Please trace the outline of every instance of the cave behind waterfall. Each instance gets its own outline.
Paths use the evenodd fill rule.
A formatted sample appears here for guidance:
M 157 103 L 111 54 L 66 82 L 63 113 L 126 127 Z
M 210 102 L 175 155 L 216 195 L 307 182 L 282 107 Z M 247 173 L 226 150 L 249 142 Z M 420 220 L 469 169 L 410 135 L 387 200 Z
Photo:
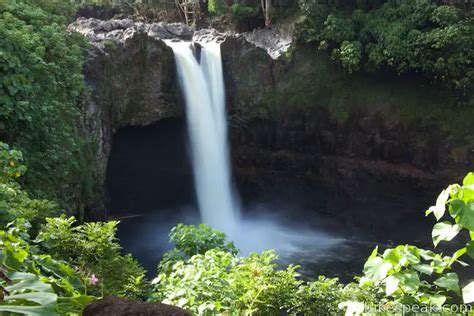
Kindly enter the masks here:
M 194 207 L 195 201 L 192 173 L 187 147 L 186 125 L 183 119 L 164 119 L 154 125 L 143 127 L 128 127 L 120 129 L 113 138 L 113 144 L 107 171 L 107 191 L 109 203 L 109 211 L 112 216 L 124 216 L 134 214 L 146 214 L 157 210 L 170 211 L 189 206 Z

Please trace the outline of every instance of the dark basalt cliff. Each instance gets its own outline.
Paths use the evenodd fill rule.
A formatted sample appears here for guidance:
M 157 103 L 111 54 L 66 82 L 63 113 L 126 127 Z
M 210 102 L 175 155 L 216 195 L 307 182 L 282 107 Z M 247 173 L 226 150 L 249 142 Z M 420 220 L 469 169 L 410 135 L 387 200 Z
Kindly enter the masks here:
M 69 30 L 81 33 L 89 39 L 92 45 L 89 50 L 85 66 L 85 78 L 88 89 L 84 96 L 84 125 L 88 134 L 98 139 L 98 173 L 100 182 L 104 183 L 107 163 L 112 144 L 112 137 L 119 128 L 126 126 L 148 125 L 161 119 L 181 115 L 181 110 L 178 106 L 175 78 L 175 66 L 173 52 L 161 39 L 180 37 L 188 39 L 192 36 L 192 30 L 180 24 L 175 25 L 151 24 L 135 23 L 128 19 L 103 21 L 95 19 L 80 19 L 69 26 Z M 98 203 L 98 209 L 103 206 Z
M 464 124 L 465 120 L 454 121 L 453 117 L 468 118 L 474 106 L 455 107 L 458 100 L 451 92 L 436 88 L 414 78 L 399 78 L 384 74 L 348 74 L 332 62 L 326 54 L 306 45 L 291 44 L 291 27 L 242 35 L 234 34 L 223 34 L 222 52 L 227 93 L 231 143 L 235 177 L 244 195 L 262 197 L 275 193 L 282 201 L 294 198 L 292 186 L 307 191 L 301 202 L 308 208 L 318 208 L 320 204 L 312 190 L 322 186 L 352 200 L 361 201 L 362 205 L 409 195 L 419 195 L 422 200 L 432 201 L 436 192 L 446 184 L 460 179 L 472 166 L 474 156 L 471 144 L 472 127 Z M 92 43 L 86 66 L 86 79 L 91 91 L 86 98 L 85 126 L 91 134 L 99 131 L 99 173 L 103 182 L 113 135 L 117 129 L 130 125 L 148 125 L 167 117 L 183 115 L 172 50 L 162 41 L 171 38 L 191 39 L 194 31 L 180 24 L 146 24 L 123 20 L 102 21 L 84 18 L 71 25 L 70 29 L 88 36 Z M 361 217 L 374 215 L 361 206 Z M 405 212 L 414 210 L 408 205 Z M 402 217 L 404 211 L 400 211 L 397 217 Z

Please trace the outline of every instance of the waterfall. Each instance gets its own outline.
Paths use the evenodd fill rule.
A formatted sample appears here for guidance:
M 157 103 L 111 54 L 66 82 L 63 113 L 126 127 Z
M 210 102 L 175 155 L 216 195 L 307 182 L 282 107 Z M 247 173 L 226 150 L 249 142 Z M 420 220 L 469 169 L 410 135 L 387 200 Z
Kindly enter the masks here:
M 186 115 L 191 148 L 191 154 L 195 186 L 200 213 L 203 222 L 230 235 L 234 232 L 240 217 L 239 204 L 234 194 L 231 179 L 229 149 L 227 137 L 227 127 L 225 101 L 225 90 L 220 45 L 216 43 L 204 43 L 201 52 L 201 62 L 199 63 L 194 54 L 194 45 L 189 42 L 169 42 L 167 43 L 173 50 L 177 65 L 179 82 L 184 93 L 186 106 Z

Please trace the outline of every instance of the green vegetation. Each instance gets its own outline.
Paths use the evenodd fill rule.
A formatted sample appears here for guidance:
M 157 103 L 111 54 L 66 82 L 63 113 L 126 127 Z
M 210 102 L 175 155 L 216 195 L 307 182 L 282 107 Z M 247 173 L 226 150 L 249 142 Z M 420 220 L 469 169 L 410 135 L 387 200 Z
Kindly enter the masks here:
M 47 315 L 72 313 L 79 314 L 86 304 L 95 298 L 91 296 L 118 295 L 143 299 L 143 293 L 148 288 L 144 282 L 144 269 L 129 255 L 123 256 L 116 237 L 117 222 L 76 224 L 73 217 L 68 218 L 64 216 L 47 218 L 59 213 L 57 204 L 50 201 L 31 199 L 17 181 L 27 168 L 22 163 L 22 153 L 11 149 L 5 144 L 1 143 L 0 162 L 0 267 L 4 269 L 0 273 L 0 284 L 4 289 L 2 293 L 5 298 L 0 304 L 0 311 Z
M 322 277 L 312 282 L 306 282 L 300 279 L 297 272 L 298 266 L 291 265 L 280 270 L 275 263 L 278 257 L 274 251 L 266 251 L 260 254 L 253 253 L 246 257 L 237 256 L 237 250 L 232 243 L 226 243 L 224 234 L 204 225 L 197 227 L 179 224 L 170 232 L 170 241 L 175 243 L 176 248 L 167 253 L 158 268 L 158 277 L 153 280 L 154 289 L 150 300 L 179 306 L 188 310 L 194 314 L 216 314 L 227 313 L 233 315 L 251 315 L 255 314 L 274 315 L 282 311 L 311 315 L 318 314 L 329 314 L 338 311 L 338 304 L 346 300 L 367 299 L 372 296 L 368 289 L 360 289 L 354 284 L 344 286 L 335 279 L 329 279 Z
M 395 308 L 401 304 L 441 306 L 445 304 L 474 302 L 474 282 L 464 284 L 455 271 L 467 265 L 468 258 L 474 259 L 474 173 L 469 173 L 461 185 L 452 185 L 442 192 L 435 203 L 425 214 L 437 218 L 432 233 L 434 249 L 422 249 L 412 245 L 402 245 L 380 251 L 376 248 L 368 258 L 361 276 L 352 283 L 342 284 L 339 280 L 319 276 L 305 281 L 298 273 L 298 266 L 279 267 L 276 263 L 279 256 L 272 250 L 240 256 L 237 248 L 224 234 L 204 225 L 197 226 L 178 224 L 170 233 L 170 240 L 176 247 L 164 255 L 158 265 L 156 278 L 150 283 L 145 277 L 145 271 L 131 255 L 124 254 L 116 235 L 119 221 L 86 223 L 62 210 L 65 205 L 74 210 L 92 196 L 94 177 L 94 145 L 92 140 L 85 140 L 79 131 L 80 117 L 79 96 L 85 93 L 82 72 L 84 39 L 77 35 L 66 33 L 65 26 L 75 7 L 67 0 L 0 0 L 0 138 L 11 145 L 0 142 L 0 312 L 34 315 L 79 315 L 88 303 L 106 295 L 113 295 L 180 306 L 195 314 L 275 315 L 282 313 L 308 315 L 334 315 L 346 309 L 355 310 L 381 302 L 386 308 Z M 392 70 L 398 73 L 416 72 L 460 90 L 472 86 L 474 43 L 471 11 L 463 11 L 454 6 L 438 5 L 428 1 L 387 1 L 380 7 L 351 10 L 315 0 L 301 0 L 300 5 L 303 16 L 299 24 L 301 38 L 331 52 L 331 56 L 350 72 Z M 230 12 L 239 19 L 251 18 L 262 14 L 260 7 L 247 7 L 235 2 L 230 8 L 224 1 L 209 1 L 209 9 L 214 15 Z M 466 245 L 447 255 L 436 249 L 440 244 L 450 242 L 455 238 Z M 306 85 L 325 87 L 310 81 L 302 70 L 302 80 L 291 84 L 301 89 Z M 452 110 L 460 117 L 458 110 L 442 109 L 435 104 L 445 117 Z M 345 94 L 338 94 L 337 103 L 345 103 Z M 294 99 L 291 103 L 304 105 L 308 100 Z
M 208 9 L 211 14 L 217 15 L 221 15 L 225 13 L 227 8 L 225 3 L 224 0 L 209 0 L 208 3 Z
M 65 24 L 72 11 L 73 6 L 67 1 L 54 0 L 25 1 L 3 0 L 0 4 L 0 66 L 2 74 L 0 81 L 0 139 L 22 149 L 27 157 L 27 162 L 31 169 L 24 179 L 28 191 L 36 197 L 47 197 L 57 199 L 65 205 L 72 207 L 77 206 L 92 195 L 94 162 L 92 145 L 81 136 L 78 128 L 80 121 L 78 100 L 84 89 L 82 72 L 84 39 L 78 35 L 65 32 Z
M 326 1 L 312 0 L 300 0 L 301 16 L 299 24 L 300 36 L 305 42 L 315 42 L 322 49 L 330 50 L 332 58 L 337 61 L 350 72 L 362 70 L 371 72 L 375 71 L 392 70 L 399 74 L 411 73 L 420 73 L 430 80 L 446 84 L 457 89 L 467 89 L 471 84 L 474 77 L 474 70 L 472 62 L 474 58 L 474 22 L 471 9 L 463 10 L 452 5 L 440 5 L 428 0 L 414 1 L 407 0 L 397 1 L 387 0 L 382 6 L 371 9 L 362 9 L 350 10 L 338 4 L 329 5 Z
M 0 230 L 1 264 L 4 270 L 0 272 L 2 278 L 0 291 L 3 299 L 0 305 L 0 312 L 12 312 L 30 315 L 62 315 L 70 313 L 79 314 L 86 304 L 93 300 L 92 296 L 87 295 L 86 279 L 65 262 L 54 259 L 48 254 L 41 253 L 31 240 L 28 233 L 31 227 L 29 223 L 21 218 Z
M 397 304 L 415 304 L 419 306 L 436 306 L 441 309 L 444 304 L 451 304 L 462 301 L 466 303 L 474 303 L 474 280 L 461 289 L 459 277 L 452 269 L 455 263 L 465 267 L 469 265 L 459 259 L 468 256 L 474 260 L 474 173 L 469 173 L 465 178 L 462 185 L 451 185 L 439 195 L 435 205 L 426 210 L 426 216 L 433 214 L 438 222 L 433 226 L 432 238 L 435 248 L 441 242 L 448 242 L 452 240 L 464 229 L 469 237 L 464 247 L 455 251 L 450 257 L 430 250 L 420 249 L 411 245 L 402 245 L 392 249 L 387 249 L 381 254 L 375 249 L 364 265 L 364 275 L 360 280 L 360 287 L 371 286 L 377 289 L 382 304 L 388 309 L 395 308 Z
M 46 217 L 52 216 L 58 214 L 58 204 L 51 201 L 45 200 L 31 199 L 26 191 L 25 192 L 15 180 L 22 176 L 26 172 L 26 167 L 23 163 L 23 156 L 21 152 L 16 150 L 12 150 L 7 144 L 0 143 L 0 165 L 2 169 L 0 175 L 0 223 L 4 226 L 8 223 L 13 221 L 18 218 L 22 218 L 33 223 L 42 223 Z M 38 225 L 35 225 L 34 229 L 38 229 Z
M 236 3 L 231 6 L 231 11 L 232 15 L 239 19 L 243 19 L 255 17 L 259 15 L 261 10 L 260 7 L 243 6 L 243 5 Z
M 102 289 L 94 294 L 111 295 L 129 295 L 140 296 L 140 290 L 133 287 L 140 286 L 144 278 L 145 271 L 131 255 L 121 256 L 121 248 L 116 237 L 116 230 L 119 223 L 115 221 L 100 223 L 86 223 L 78 226 L 74 217 L 67 218 L 63 215 L 56 218 L 48 218 L 36 239 L 45 251 L 54 257 L 71 263 L 87 275 L 95 274 L 101 281 Z
M 2 289 L 0 294 L 5 298 L 0 305 L 0 311 L 36 314 L 54 314 L 79 313 L 85 305 L 94 298 L 87 295 L 86 275 L 81 274 L 67 263 L 56 258 L 45 252 L 41 248 L 30 236 L 38 232 L 38 228 L 44 221 L 46 216 L 50 215 L 56 210 L 56 204 L 49 201 L 32 199 L 24 192 L 16 181 L 25 171 L 26 167 L 22 163 L 22 153 L 18 151 L 9 149 L 8 145 L 1 143 L 2 151 L 0 155 L 1 172 L 0 177 L 1 197 L 0 258 L 1 266 L 4 270 L 0 271 Z

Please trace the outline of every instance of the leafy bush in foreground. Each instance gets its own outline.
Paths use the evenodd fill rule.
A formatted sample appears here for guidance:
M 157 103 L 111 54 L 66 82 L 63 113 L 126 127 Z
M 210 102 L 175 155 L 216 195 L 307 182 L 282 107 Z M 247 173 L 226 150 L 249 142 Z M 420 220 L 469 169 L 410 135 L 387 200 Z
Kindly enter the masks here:
M 4 273 L 0 272 L 0 283 L 7 291 L 3 292 L 4 302 L 0 304 L 0 311 L 20 312 L 41 313 L 48 315 L 70 313 L 79 314 L 84 306 L 94 298 L 86 293 L 102 296 L 106 294 L 121 295 L 137 298 L 143 298 L 147 289 L 144 279 L 144 269 L 129 255 L 123 257 L 120 253 L 121 249 L 115 235 L 118 222 L 88 223 L 76 226 L 74 217 L 67 218 L 63 215 L 56 218 L 47 217 L 57 213 L 57 204 L 47 200 L 35 200 L 30 198 L 16 181 L 27 169 L 22 163 L 23 157 L 21 152 L 12 149 L 7 145 L 0 142 L 0 267 L 5 269 Z
M 43 248 L 55 258 L 67 261 L 78 267 L 87 275 L 96 275 L 100 281 L 103 287 L 100 292 L 96 291 L 95 294 L 114 295 L 126 296 L 131 294 L 140 296 L 140 291 L 134 287 L 143 285 L 145 271 L 131 255 L 121 255 L 121 247 L 118 242 L 116 235 L 117 226 L 119 222 L 114 221 L 106 222 L 93 222 L 77 225 L 74 217 L 66 217 L 62 215 L 56 218 L 47 218 L 47 222 L 42 228 L 36 240 Z
M 260 254 L 253 253 L 246 257 L 237 257 L 237 250 L 232 243 L 226 243 L 224 234 L 204 225 L 197 227 L 180 224 L 170 234 L 171 241 L 176 244 L 176 248 L 164 256 L 164 260 L 160 263 L 158 277 L 153 280 L 154 290 L 150 300 L 176 305 L 186 309 L 195 314 L 205 314 L 212 315 L 222 313 L 245 315 L 274 315 L 284 311 L 291 313 L 314 315 L 331 315 L 338 310 L 338 303 L 351 299 L 370 298 L 369 290 L 362 294 L 362 290 L 353 284 L 345 286 L 339 283 L 337 279 L 329 279 L 322 277 L 312 283 L 301 280 L 297 272 L 298 266 L 291 265 L 284 269 L 278 269 L 275 262 L 278 258 L 274 251 L 266 251 Z
M 70 266 L 66 262 L 53 259 L 50 255 L 39 252 L 38 247 L 32 245 L 28 232 L 31 227 L 27 221 L 19 219 L 7 226 L 6 230 L 0 230 L 0 264 L 4 270 L 0 271 L 2 276 L 0 280 L 2 300 L 0 304 L 0 312 L 12 312 L 30 315 L 80 314 L 85 305 L 95 298 L 86 294 L 86 288 L 85 279 Z
M 465 247 L 458 249 L 450 257 L 430 250 L 426 250 L 410 245 L 401 245 L 394 248 L 387 249 L 381 254 L 375 249 L 364 265 L 364 275 L 360 280 L 360 287 L 371 286 L 379 290 L 382 305 L 389 309 L 394 308 L 398 305 L 403 304 L 422 306 L 436 306 L 440 311 L 444 304 L 453 304 L 462 300 L 466 304 L 474 302 L 474 281 L 470 281 L 461 291 L 459 276 L 451 270 L 456 262 L 464 267 L 468 265 L 459 259 L 467 255 L 474 259 L 474 173 L 470 173 L 464 178 L 463 185 L 451 185 L 439 195 L 435 205 L 429 208 L 425 215 L 433 214 L 438 222 L 433 226 L 432 238 L 435 248 L 441 242 L 451 241 L 464 229 L 469 237 Z M 442 222 L 442 218 L 448 218 Z
M 12 149 L 7 144 L 0 142 L 0 224 L 4 227 L 10 222 L 18 218 L 29 220 L 36 230 L 38 229 L 40 224 L 45 222 L 45 218 L 51 216 L 58 214 L 58 205 L 52 201 L 46 200 L 31 199 L 29 195 L 21 188 L 17 181 L 26 171 L 26 167 L 23 163 L 23 157 L 22 152 Z

